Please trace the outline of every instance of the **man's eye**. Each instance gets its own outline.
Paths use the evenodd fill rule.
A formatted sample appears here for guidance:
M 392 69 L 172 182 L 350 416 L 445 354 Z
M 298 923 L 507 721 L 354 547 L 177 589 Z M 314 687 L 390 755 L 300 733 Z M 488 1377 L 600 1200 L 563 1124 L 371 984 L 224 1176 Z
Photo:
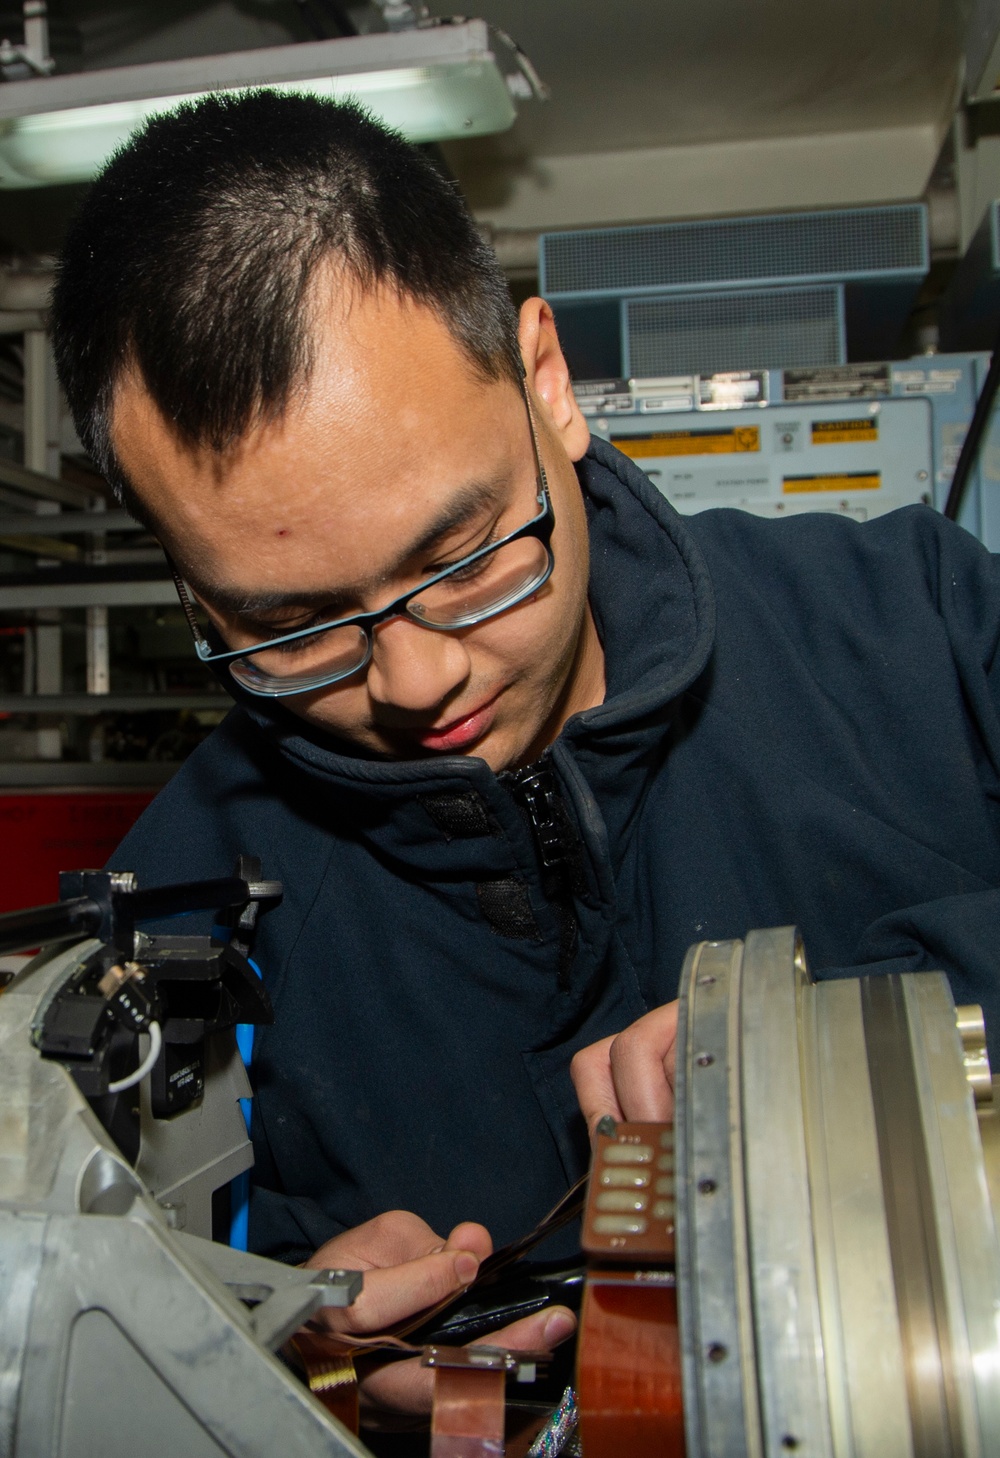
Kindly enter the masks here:
M 463 566 L 451 574 L 449 581 L 454 584 L 465 583 L 473 580 L 489 570 L 492 560 L 492 555 L 487 555 Z
M 270 651 L 280 653 L 284 655 L 290 655 L 302 652 L 314 645 L 316 639 L 310 638 L 301 638 L 282 643 L 276 643 Z
M 255 624 L 247 630 L 256 642 L 265 642 L 283 637 L 334 621 L 340 614 L 331 608 L 311 613 L 299 619 L 277 624 Z
M 437 563 L 427 568 L 426 576 L 436 575 L 462 563 L 464 559 L 489 546 L 501 538 L 500 524 L 497 519 L 491 526 L 488 532 L 477 545 L 462 553 L 451 562 L 446 561 Z M 473 576 L 488 559 L 481 559 L 481 561 L 462 567 L 460 571 L 454 574 L 455 578 L 460 580 L 466 572 Z

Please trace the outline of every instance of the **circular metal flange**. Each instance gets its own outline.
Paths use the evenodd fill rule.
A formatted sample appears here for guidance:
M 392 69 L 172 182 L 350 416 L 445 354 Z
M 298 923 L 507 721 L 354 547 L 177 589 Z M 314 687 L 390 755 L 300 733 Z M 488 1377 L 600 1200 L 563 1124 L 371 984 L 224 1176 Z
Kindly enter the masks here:
M 739 1022 L 742 1048 L 742 1132 L 760 1399 L 765 1454 L 774 1455 L 801 1452 L 813 1458 L 832 1458 L 832 1442 L 806 1142 L 800 1027 L 811 983 L 794 926 L 748 933 L 744 949 Z
M 1000 1250 L 984 1164 L 982 1145 L 963 1042 L 948 982 L 943 974 L 902 975 L 898 980 L 905 1014 L 927 1176 L 926 1187 L 931 1209 L 921 1212 L 936 1244 L 936 1268 L 932 1251 L 931 1272 L 937 1279 L 932 1293 L 942 1355 L 942 1382 L 955 1451 L 971 1458 L 990 1458 L 1000 1450 Z M 913 1389 L 923 1389 L 922 1350 L 914 1343 Z M 924 1451 L 941 1447 L 932 1433 Z
M 711 1455 L 728 1458 L 762 1458 L 748 1260 L 740 1124 L 740 1041 L 737 1021 L 743 942 L 702 943 L 690 950 L 682 973 L 677 1044 L 675 1135 L 678 1181 L 676 1244 L 678 1302 L 684 1383 L 686 1440 L 689 1458 Z
M 1000 1451 L 1000 1253 L 978 1126 L 953 1000 L 943 974 L 912 974 L 812 983 L 793 927 L 691 948 L 682 977 L 678 1039 L 676 1135 L 678 1155 L 677 1274 L 689 1458 L 783 1458 L 791 1451 L 814 1458 L 987 1458 Z

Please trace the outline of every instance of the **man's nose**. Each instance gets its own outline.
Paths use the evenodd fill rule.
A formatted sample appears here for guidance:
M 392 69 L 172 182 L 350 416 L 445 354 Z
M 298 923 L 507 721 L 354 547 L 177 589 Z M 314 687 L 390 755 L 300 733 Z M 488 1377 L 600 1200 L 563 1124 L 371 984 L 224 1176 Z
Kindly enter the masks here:
M 397 708 L 426 713 L 437 708 L 446 697 L 465 682 L 471 668 L 467 647 L 459 635 L 429 630 L 401 616 L 383 624 L 375 631 L 372 657 L 367 678 L 369 693 L 376 702 Z

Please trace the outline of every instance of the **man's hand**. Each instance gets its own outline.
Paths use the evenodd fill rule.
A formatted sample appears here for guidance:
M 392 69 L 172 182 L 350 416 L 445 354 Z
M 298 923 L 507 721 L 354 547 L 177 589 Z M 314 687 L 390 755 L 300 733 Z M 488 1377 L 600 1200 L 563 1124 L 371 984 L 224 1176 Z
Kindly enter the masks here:
M 306 1264 L 310 1267 L 364 1270 L 364 1289 L 352 1307 L 322 1309 L 313 1319 L 337 1334 L 365 1335 L 382 1331 L 391 1324 L 422 1311 L 471 1284 L 483 1259 L 492 1252 L 492 1241 L 485 1227 L 470 1222 L 457 1225 L 445 1241 L 414 1213 L 392 1210 L 326 1242 Z M 367 1372 L 360 1381 L 363 1420 L 430 1413 L 434 1373 L 409 1360 L 385 1364 Z M 551 1349 L 575 1331 L 576 1317 L 565 1307 L 550 1307 L 487 1336 L 483 1342 L 516 1350 Z
M 674 1106 L 673 1093 L 678 1005 L 676 1001 L 655 1009 L 615 1036 L 606 1038 L 581 1050 L 572 1060 L 571 1073 L 578 1099 L 592 1139 L 599 1120 L 608 1114 L 617 1121 L 664 1122 L 672 1117 Z

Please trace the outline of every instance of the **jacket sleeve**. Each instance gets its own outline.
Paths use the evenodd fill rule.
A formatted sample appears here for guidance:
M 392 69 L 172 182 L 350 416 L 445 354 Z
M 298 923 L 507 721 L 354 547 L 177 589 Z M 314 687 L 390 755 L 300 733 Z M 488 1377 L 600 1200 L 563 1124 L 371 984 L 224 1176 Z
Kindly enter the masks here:
M 975 868 L 985 883 L 984 889 L 942 897 L 888 912 L 872 922 L 860 936 L 850 966 L 823 969 L 821 977 L 936 970 L 947 973 L 957 1003 L 980 1003 L 985 1014 L 992 1066 L 1000 1072 L 1000 770 L 1000 557 L 993 556 L 966 532 L 934 515 L 916 508 L 913 544 L 923 556 L 923 572 L 948 638 L 965 711 L 969 752 L 975 764 L 987 823 L 992 825 L 994 856 L 992 867 L 986 859 Z M 927 681 L 928 713 L 933 714 L 934 681 Z M 941 744 L 942 757 L 954 751 L 954 746 Z
M 942 971 L 947 974 L 957 1005 L 979 1003 L 985 1015 L 991 1066 L 1000 1073 L 1000 888 L 940 899 L 889 913 L 869 926 L 860 940 L 852 967 L 823 969 L 818 975 L 823 979 L 841 976 L 862 976 L 903 972 Z
M 310 1258 L 326 1241 L 343 1232 L 344 1227 L 333 1221 L 318 1202 L 308 1197 L 289 1195 L 258 1183 L 260 1172 L 256 1167 L 251 1181 L 250 1200 L 249 1244 L 251 1251 L 288 1264 L 300 1265 Z

